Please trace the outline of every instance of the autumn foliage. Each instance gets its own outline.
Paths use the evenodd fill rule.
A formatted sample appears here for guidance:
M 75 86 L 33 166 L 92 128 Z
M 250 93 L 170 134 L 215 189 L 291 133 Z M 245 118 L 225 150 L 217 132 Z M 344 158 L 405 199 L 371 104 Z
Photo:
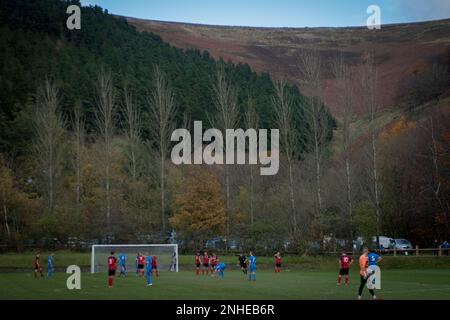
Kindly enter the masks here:
M 194 167 L 190 167 L 188 170 L 183 182 L 179 187 L 174 201 L 175 213 L 170 219 L 170 223 L 177 232 L 180 233 L 182 238 L 191 240 L 200 244 L 211 237 L 223 233 L 226 220 L 223 191 L 216 174 L 212 171 L 204 168 Z

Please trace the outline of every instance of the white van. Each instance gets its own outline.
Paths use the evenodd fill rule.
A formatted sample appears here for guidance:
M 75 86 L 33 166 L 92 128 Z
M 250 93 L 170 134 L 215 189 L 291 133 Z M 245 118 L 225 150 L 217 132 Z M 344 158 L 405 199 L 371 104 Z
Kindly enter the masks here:
M 393 249 L 394 249 L 395 245 L 395 240 L 391 238 L 384 236 L 379 236 L 379 240 L 380 250 Z M 375 235 L 372 239 L 372 242 L 375 247 L 377 246 L 377 238 Z

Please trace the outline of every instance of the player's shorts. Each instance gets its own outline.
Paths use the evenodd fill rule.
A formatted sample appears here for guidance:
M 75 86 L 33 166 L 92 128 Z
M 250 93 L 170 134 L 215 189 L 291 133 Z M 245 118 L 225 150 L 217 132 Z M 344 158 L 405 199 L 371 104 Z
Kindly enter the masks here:
M 152 270 L 157 270 L 158 269 L 157 265 L 152 265 Z
M 115 276 L 116 272 L 116 270 L 109 270 L 108 273 L 109 276 Z
M 138 264 L 138 268 L 139 270 L 144 269 L 144 265 L 142 264 Z
M 349 268 L 341 268 L 339 274 L 339 275 L 344 276 L 348 276 L 349 274 Z
M 199 268 L 200 268 L 201 264 L 200 263 L 196 263 L 196 267 Z
M 255 272 L 256 270 L 256 266 L 253 266 L 251 264 L 249 269 L 251 273 Z
M 247 269 L 247 264 L 246 263 L 242 263 L 241 266 L 242 267 L 240 268 Z
M 217 264 L 211 264 L 211 268 L 215 269 L 217 266 Z
M 277 268 L 281 268 L 282 264 L 281 266 L 281 263 L 277 263 L 276 266 Z
M 203 266 L 207 268 L 209 267 L 209 263 L 204 263 Z

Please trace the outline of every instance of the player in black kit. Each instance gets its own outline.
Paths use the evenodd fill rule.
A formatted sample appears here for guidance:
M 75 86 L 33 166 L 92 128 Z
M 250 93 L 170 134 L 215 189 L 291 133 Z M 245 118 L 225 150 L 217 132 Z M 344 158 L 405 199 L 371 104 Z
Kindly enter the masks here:
M 239 261 L 241 269 L 245 276 L 246 274 L 247 276 L 247 258 L 246 256 L 241 254 L 240 256 L 239 254 Z

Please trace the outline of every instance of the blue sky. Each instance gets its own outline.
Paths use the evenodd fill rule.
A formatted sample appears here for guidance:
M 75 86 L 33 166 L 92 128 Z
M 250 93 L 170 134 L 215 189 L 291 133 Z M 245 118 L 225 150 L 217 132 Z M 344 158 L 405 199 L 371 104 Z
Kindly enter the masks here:
M 81 0 L 83 5 L 96 4 L 115 14 L 139 18 L 148 19 L 206 24 L 273 27 L 310 27 L 327 26 L 336 27 L 365 25 L 368 17 L 366 10 L 369 5 L 377 5 L 381 8 L 382 24 L 411 22 L 450 18 L 450 0 L 224 0 L 220 1 L 214 0 Z

